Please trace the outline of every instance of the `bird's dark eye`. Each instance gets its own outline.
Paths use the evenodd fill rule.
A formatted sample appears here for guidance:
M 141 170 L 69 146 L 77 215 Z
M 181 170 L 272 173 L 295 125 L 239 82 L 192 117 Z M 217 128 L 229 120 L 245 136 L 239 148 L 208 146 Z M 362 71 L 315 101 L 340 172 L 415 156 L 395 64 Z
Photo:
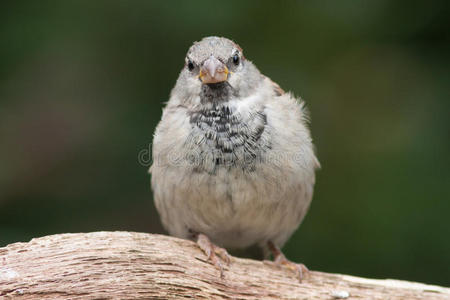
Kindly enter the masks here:
M 240 60 L 239 55 L 237 54 L 235 54 L 232 58 L 234 64 L 237 65 L 239 64 Z
M 187 66 L 190 72 L 191 71 L 195 68 L 195 67 L 192 61 L 189 60 Z

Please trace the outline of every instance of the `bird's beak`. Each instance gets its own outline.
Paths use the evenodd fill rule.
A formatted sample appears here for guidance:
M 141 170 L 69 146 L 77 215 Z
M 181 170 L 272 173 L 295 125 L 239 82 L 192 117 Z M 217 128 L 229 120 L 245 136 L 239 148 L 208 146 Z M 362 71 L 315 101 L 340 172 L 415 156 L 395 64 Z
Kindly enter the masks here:
M 221 62 L 213 56 L 210 56 L 203 64 L 200 70 L 199 77 L 204 84 L 209 84 L 222 82 L 227 80 L 228 75 L 229 71 L 226 65 Z

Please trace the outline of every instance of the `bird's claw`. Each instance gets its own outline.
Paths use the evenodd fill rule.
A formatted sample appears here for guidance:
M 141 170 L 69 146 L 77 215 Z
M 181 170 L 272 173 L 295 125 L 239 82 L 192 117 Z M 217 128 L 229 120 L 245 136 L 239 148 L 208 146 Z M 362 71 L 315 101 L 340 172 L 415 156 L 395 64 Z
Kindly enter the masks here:
M 223 260 L 228 267 L 231 261 L 231 257 L 225 249 L 215 245 L 210 240 L 206 235 L 202 234 L 198 234 L 197 239 L 197 244 L 207 256 L 208 260 L 215 266 L 219 269 L 221 278 L 224 278 L 224 270 L 221 261 L 219 260 L 219 256 Z
M 309 270 L 308 269 L 304 264 L 299 263 L 295 263 L 287 259 L 280 249 L 271 242 L 268 243 L 269 249 L 272 253 L 274 259 L 273 263 L 278 266 L 287 268 L 289 270 L 294 272 L 300 283 L 301 283 L 304 276 Z
M 300 263 L 295 263 L 289 260 L 282 254 L 283 255 L 278 256 L 274 262 L 275 264 L 279 266 L 283 266 L 288 269 L 294 272 L 300 283 L 301 283 L 304 276 L 309 270 L 308 269 L 304 264 Z

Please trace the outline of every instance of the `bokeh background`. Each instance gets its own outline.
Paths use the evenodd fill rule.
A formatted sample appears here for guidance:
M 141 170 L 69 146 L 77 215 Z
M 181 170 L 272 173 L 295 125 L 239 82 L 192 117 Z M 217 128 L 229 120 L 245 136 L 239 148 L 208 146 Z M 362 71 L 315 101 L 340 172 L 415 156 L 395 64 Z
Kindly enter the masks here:
M 179 1 L 13 1 L 0 3 L 0 246 L 49 234 L 109 230 L 122 230 L 164 233 L 154 208 L 146 166 L 138 161 L 138 154 L 148 149 L 163 106 L 184 62 L 184 55 L 192 42 L 209 35 L 227 36 L 238 42 L 263 73 L 305 100 L 311 113 L 312 133 L 323 168 L 318 173 L 314 200 L 307 218 L 285 248 L 287 256 L 316 270 L 380 278 L 397 278 L 450 286 L 450 58 L 448 1 L 329 1 Z

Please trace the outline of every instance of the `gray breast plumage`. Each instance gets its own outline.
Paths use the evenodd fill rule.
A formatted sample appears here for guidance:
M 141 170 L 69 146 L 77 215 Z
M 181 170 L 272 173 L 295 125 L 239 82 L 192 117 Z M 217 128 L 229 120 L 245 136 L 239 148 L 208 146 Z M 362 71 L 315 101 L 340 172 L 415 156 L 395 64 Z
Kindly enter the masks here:
M 192 130 L 187 140 L 186 148 L 191 150 L 189 154 L 191 163 L 195 164 L 194 170 L 200 172 L 206 171 L 211 174 L 215 173 L 218 168 L 241 168 L 246 171 L 253 171 L 256 165 L 263 158 L 265 151 L 270 148 L 270 140 L 262 135 L 268 135 L 267 130 L 267 118 L 263 107 L 255 110 L 245 117 L 236 111 L 226 102 L 221 102 L 194 112 L 190 113 L 190 122 Z

